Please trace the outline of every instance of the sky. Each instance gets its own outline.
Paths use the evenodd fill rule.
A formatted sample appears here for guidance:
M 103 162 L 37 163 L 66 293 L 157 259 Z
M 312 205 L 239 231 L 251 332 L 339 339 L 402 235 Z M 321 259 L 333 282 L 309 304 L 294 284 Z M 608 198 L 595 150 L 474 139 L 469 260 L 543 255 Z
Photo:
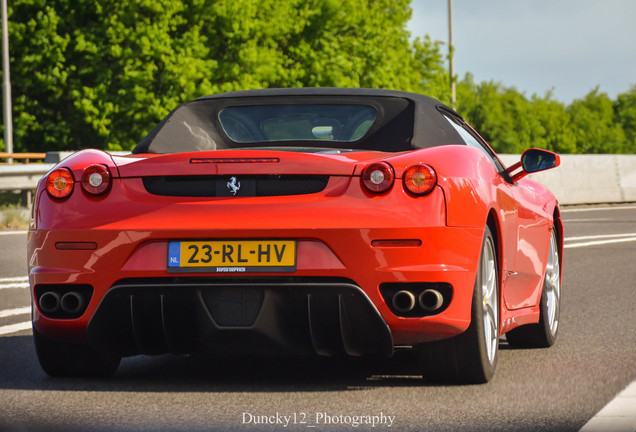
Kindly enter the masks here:
M 566 103 L 582 98 L 596 87 L 614 99 L 620 93 L 625 93 L 636 84 L 636 0 L 452 0 L 453 44 L 455 48 L 455 71 L 460 80 L 468 71 L 474 75 L 475 82 L 494 80 L 525 93 L 528 98 L 534 94 L 544 96 L 547 91 L 552 91 L 553 98 Z M 427 33 L 433 40 L 448 41 L 448 0 L 412 0 L 413 15 L 408 27 L 412 37 L 424 37 Z M 448 45 L 442 45 L 442 51 L 447 54 Z

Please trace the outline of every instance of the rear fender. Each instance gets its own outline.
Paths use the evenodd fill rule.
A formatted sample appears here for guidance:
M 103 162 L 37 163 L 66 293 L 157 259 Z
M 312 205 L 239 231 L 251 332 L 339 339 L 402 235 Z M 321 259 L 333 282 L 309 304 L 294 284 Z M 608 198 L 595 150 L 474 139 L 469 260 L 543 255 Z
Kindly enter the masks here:
M 485 228 L 489 209 L 500 207 L 497 205 L 498 195 L 497 190 L 505 181 L 497 172 L 491 160 L 480 150 L 466 146 L 445 146 L 440 148 L 439 154 L 430 158 L 428 163 L 434 168 L 438 176 L 438 183 L 444 191 L 447 208 L 447 226 Z

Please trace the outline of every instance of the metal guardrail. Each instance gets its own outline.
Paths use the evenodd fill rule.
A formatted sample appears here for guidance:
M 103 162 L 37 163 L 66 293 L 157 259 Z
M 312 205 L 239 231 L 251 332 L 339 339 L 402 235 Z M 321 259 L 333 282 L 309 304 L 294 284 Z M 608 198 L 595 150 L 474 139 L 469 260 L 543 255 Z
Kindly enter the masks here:
M 40 178 L 44 176 L 55 164 L 49 163 L 47 164 L 41 163 L 39 164 L 22 164 L 0 165 L 0 190 L 5 191 L 11 191 L 30 190 L 35 189 Z
M 46 174 L 54 165 L 54 163 L 33 163 L 34 160 L 44 160 L 48 162 L 51 156 L 55 156 L 58 152 L 42 153 L 14 153 L 0 152 L 0 191 L 21 191 L 26 194 L 35 189 L 40 178 Z M 49 162 L 56 162 L 60 159 L 56 161 L 52 160 Z
M 22 205 L 26 207 L 30 206 L 32 199 L 32 195 L 37 186 L 39 180 L 52 169 L 54 165 L 62 160 L 73 152 L 22 153 L 14 153 L 0 152 L 0 191 L 14 191 L 21 194 L 21 199 Z M 33 163 L 37 160 L 44 161 L 39 163 Z
M 26 163 L 27 164 L 31 162 L 31 160 L 38 160 L 38 159 L 42 160 L 46 158 L 47 153 L 14 153 L 0 152 L 0 159 L 4 159 L 7 161 L 4 163 L 12 163 L 16 160 L 18 160 L 22 163 Z

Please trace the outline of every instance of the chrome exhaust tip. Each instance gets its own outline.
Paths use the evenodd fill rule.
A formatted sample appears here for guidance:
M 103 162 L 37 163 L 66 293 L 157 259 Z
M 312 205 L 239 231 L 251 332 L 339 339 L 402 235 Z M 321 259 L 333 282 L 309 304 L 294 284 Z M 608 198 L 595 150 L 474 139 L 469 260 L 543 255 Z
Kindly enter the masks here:
M 439 291 L 431 289 L 427 289 L 420 294 L 418 300 L 420 307 L 427 312 L 431 312 L 436 310 L 442 307 L 443 303 L 443 296 Z
M 38 303 L 40 308 L 43 313 L 47 314 L 51 314 L 55 313 L 59 311 L 61 302 L 58 294 L 52 291 L 47 291 L 40 296 Z
M 401 290 L 394 294 L 392 298 L 392 303 L 395 310 L 402 313 L 410 312 L 415 306 L 415 296 L 409 291 L 405 290 Z
M 71 291 L 63 295 L 60 301 L 60 306 L 63 312 L 70 314 L 75 314 L 79 312 L 83 308 L 84 304 L 84 299 L 79 293 Z

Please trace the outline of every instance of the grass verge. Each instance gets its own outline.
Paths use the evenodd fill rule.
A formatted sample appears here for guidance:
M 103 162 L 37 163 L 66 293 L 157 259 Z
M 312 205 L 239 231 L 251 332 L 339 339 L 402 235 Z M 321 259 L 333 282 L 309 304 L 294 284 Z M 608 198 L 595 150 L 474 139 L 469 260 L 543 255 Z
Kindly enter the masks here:
M 22 196 L 19 191 L 0 191 L 0 230 L 23 230 L 28 229 L 30 218 L 30 210 L 22 205 Z
M 0 230 L 24 230 L 28 229 L 30 217 L 30 214 L 28 209 L 15 204 L 5 204 L 0 206 Z

